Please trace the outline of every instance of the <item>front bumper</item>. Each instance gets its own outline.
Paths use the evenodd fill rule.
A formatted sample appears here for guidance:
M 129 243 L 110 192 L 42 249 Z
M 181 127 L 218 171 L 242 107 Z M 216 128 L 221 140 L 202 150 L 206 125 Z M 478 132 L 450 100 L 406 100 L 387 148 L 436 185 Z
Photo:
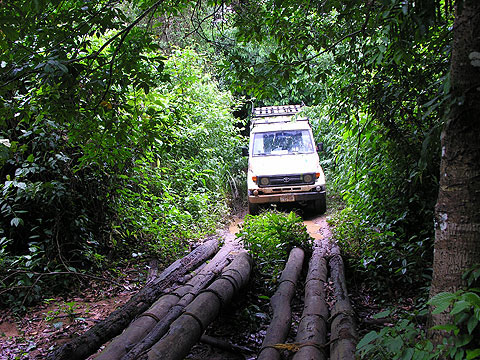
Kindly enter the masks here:
M 275 203 L 281 203 L 296 202 L 318 200 L 326 197 L 326 191 L 315 192 L 309 191 L 311 192 L 303 192 L 271 194 L 264 194 L 255 196 L 250 194 L 248 197 L 248 202 L 256 204 Z

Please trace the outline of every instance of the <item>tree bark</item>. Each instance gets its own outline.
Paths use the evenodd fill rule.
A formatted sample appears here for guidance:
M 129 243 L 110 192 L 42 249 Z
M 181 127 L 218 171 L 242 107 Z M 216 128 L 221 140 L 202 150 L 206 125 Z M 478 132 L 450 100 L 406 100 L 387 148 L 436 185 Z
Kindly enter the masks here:
M 81 360 L 86 358 L 97 351 L 100 346 L 117 335 L 125 329 L 134 317 L 142 313 L 150 307 L 162 294 L 166 287 L 171 286 L 177 281 L 177 279 L 213 255 L 218 249 L 218 240 L 210 240 L 199 246 L 189 254 L 183 258 L 176 261 L 167 268 L 156 280 L 149 283 L 120 308 L 116 310 L 105 319 L 95 325 L 86 332 L 56 350 L 48 356 L 48 360 Z
M 293 360 L 326 360 L 324 348 L 326 341 L 327 327 L 327 323 L 329 311 L 326 303 L 324 286 L 327 278 L 327 260 L 322 256 L 323 250 L 315 246 L 309 264 L 309 268 L 305 285 L 305 300 L 303 313 L 299 325 L 296 339 L 296 343 L 299 344 L 300 348 L 293 358 Z
M 137 357 L 142 360 L 148 359 L 152 360 L 156 359 L 169 360 L 183 359 L 189 352 L 191 347 L 199 340 L 206 327 L 215 319 L 219 312 L 221 307 L 228 303 L 236 292 L 248 282 L 251 269 L 251 257 L 244 251 L 238 253 L 230 265 L 223 271 L 221 276 L 204 291 L 199 294 L 185 309 L 184 313 L 172 323 L 167 334 L 150 349 L 147 354 Z
M 234 247 L 226 244 L 202 270 L 199 274 L 188 283 L 187 286 L 182 287 L 182 292 L 174 303 L 170 301 L 171 306 L 167 310 L 158 315 L 158 322 L 151 318 L 142 319 L 143 322 L 148 321 L 148 325 L 139 332 L 136 331 L 130 336 L 117 343 L 122 345 L 128 343 L 132 348 L 126 354 L 124 350 L 120 355 L 117 344 L 113 344 L 114 357 L 106 357 L 101 360 L 119 359 L 126 360 L 134 360 L 143 352 L 147 350 L 161 338 L 168 330 L 171 323 L 181 315 L 186 307 L 195 297 L 205 287 L 214 279 L 231 260 L 231 253 Z M 126 333 L 139 319 L 127 329 Z M 147 313 L 152 313 L 150 309 Z
M 296 284 L 302 268 L 304 257 L 304 251 L 299 248 L 294 248 L 290 253 L 288 261 L 281 275 L 279 282 L 278 289 L 272 297 L 270 301 L 273 313 L 273 317 L 267 331 L 257 360 L 273 360 L 281 358 L 280 350 L 274 347 L 274 345 L 284 343 L 290 330 L 291 320 L 291 301 L 295 293 Z
M 466 284 L 462 279 L 462 274 L 480 260 L 480 130 L 480 0 L 457 0 L 451 66 L 451 87 L 452 103 L 449 115 L 442 132 L 441 142 L 440 187 L 435 212 L 436 219 L 433 270 L 433 276 L 430 294 L 431 298 L 442 291 L 454 292 Z M 451 320 L 448 313 L 431 314 L 431 325 L 447 324 Z M 441 334 L 437 332 L 430 335 L 437 342 L 441 342 Z
M 340 255 L 334 255 L 329 262 L 334 289 L 335 303 L 332 310 L 330 357 L 331 360 L 351 360 L 355 359 L 355 354 L 357 339 L 356 324 L 353 310 L 348 296 L 345 278 L 344 265 L 343 261 Z

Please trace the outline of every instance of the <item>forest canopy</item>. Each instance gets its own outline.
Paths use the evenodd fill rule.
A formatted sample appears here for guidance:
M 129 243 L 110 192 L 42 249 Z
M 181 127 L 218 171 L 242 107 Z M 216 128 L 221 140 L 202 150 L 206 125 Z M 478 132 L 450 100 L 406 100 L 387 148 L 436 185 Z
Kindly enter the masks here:
M 397 0 L 302 1 L 281 0 L 216 2 L 152 0 L 19 0 L 3 2 L 0 8 L 0 202 L 0 303 L 20 310 L 40 299 L 45 288 L 58 293 L 73 286 L 74 274 L 110 269 L 132 258 L 158 257 L 166 263 L 184 253 L 195 240 L 212 233 L 231 210 L 245 200 L 244 160 L 238 149 L 246 143 L 247 114 L 252 105 L 303 104 L 314 128 L 316 140 L 326 145 L 321 157 L 331 197 L 342 199 L 343 207 L 333 218 L 335 235 L 355 277 L 364 279 L 364 285 L 382 293 L 393 284 L 400 287 L 415 284 L 417 301 L 425 307 L 433 272 L 447 278 L 435 265 L 432 253 L 447 254 L 446 243 L 454 228 L 460 240 L 472 235 L 474 240 L 464 248 L 450 285 L 436 279 L 430 297 L 442 291 L 455 291 L 467 282 L 461 274 L 473 265 L 479 250 L 478 237 L 479 210 L 464 204 L 474 204 L 478 196 L 478 146 L 466 133 L 478 134 L 478 96 L 474 90 L 478 84 L 478 7 L 473 0 L 456 1 L 457 8 L 448 0 L 405 1 Z M 457 163 L 458 153 L 469 155 Z M 454 260 L 455 252 L 444 256 Z
M 438 180 L 438 144 L 442 113 L 448 98 L 448 56 L 450 49 L 452 15 L 447 3 L 441 8 L 421 8 L 393 1 L 314 4 L 310 2 L 181 3 L 130 1 L 14 1 L 2 7 L 2 109 L 2 135 L 11 145 L 3 148 L 2 245 L 8 261 L 29 271 L 73 271 L 101 263 L 113 248 L 143 253 L 136 241 L 166 257 L 185 246 L 185 241 L 213 228 L 226 208 L 218 205 L 242 188 L 238 130 L 231 114 L 235 107 L 234 95 L 269 104 L 305 102 L 319 141 L 327 144 L 323 162 L 332 185 L 346 202 L 335 229 L 361 270 L 381 283 L 391 272 L 406 281 L 418 281 L 422 273 L 414 270 L 423 262 L 428 269 L 433 242 L 432 218 Z M 180 50 L 188 41 L 195 49 Z M 25 286 L 33 281 L 24 273 Z

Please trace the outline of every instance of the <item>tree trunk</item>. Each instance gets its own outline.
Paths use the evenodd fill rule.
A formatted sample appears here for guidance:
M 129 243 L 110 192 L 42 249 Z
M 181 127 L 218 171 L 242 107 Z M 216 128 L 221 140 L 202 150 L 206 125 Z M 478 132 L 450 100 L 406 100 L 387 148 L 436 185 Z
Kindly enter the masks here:
M 302 268 L 304 257 L 304 251 L 299 248 L 294 248 L 290 253 L 288 261 L 281 275 L 279 282 L 278 289 L 272 297 L 270 301 L 273 313 L 273 317 L 267 331 L 257 360 L 273 360 L 281 358 L 280 350 L 274 347 L 274 345 L 284 343 L 287 337 L 291 323 L 291 301 L 295 293 L 296 283 Z
M 213 255 L 218 249 L 218 240 L 211 240 L 199 246 L 189 254 L 183 258 L 176 261 L 172 264 L 155 280 L 145 286 L 124 305 L 112 313 L 105 319 L 98 323 L 83 334 L 72 340 L 55 351 L 48 356 L 48 360 L 81 360 L 86 358 L 97 351 L 100 346 L 120 333 L 127 327 L 134 317 L 142 313 L 150 307 L 162 294 L 166 287 L 171 286 L 177 281 L 177 279 Z
M 148 321 L 148 327 L 142 328 L 140 332 L 135 331 L 134 336 L 129 336 L 129 338 L 121 340 L 118 344 L 124 345 L 128 342 L 131 348 L 126 355 L 124 350 L 120 355 L 117 344 L 113 344 L 115 356 L 102 359 L 103 360 L 112 359 L 132 360 L 136 359 L 138 355 L 147 350 L 161 338 L 168 331 L 170 324 L 183 313 L 185 308 L 195 297 L 205 287 L 214 279 L 231 260 L 231 253 L 234 247 L 226 244 L 202 270 L 199 274 L 190 281 L 186 286 L 182 287 L 182 291 L 176 299 L 175 303 L 169 302 L 172 305 L 167 310 L 158 315 L 158 322 L 148 317 L 142 321 Z M 140 318 L 133 324 L 127 328 L 126 332 L 137 322 Z M 146 313 L 152 313 L 151 309 Z
M 353 310 L 348 296 L 345 278 L 343 261 L 340 255 L 334 255 L 329 262 L 334 289 L 335 303 L 332 310 L 331 336 L 330 355 L 330 360 L 353 360 L 355 357 L 355 353 L 357 341 L 356 325 Z
M 169 360 L 182 359 L 189 353 L 190 349 L 201 337 L 205 329 L 217 316 L 222 306 L 229 302 L 235 293 L 248 282 L 251 269 L 251 257 L 243 251 L 238 253 L 230 265 L 223 271 L 221 276 L 211 285 L 206 290 L 202 292 L 185 308 L 185 312 L 171 324 L 170 328 L 167 334 L 150 349 L 147 354 L 141 355 L 138 359 L 144 360 L 148 358 L 150 360 L 156 359 Z
M 294 355 L 293 360 L 325 360 L 326 358 L 323 346 L 325 347 L 327 330 L 328 310 L 325 297 L 325 290 L 324 286 L 327 278 L 327 261 L 322 255 L 323 251 L 319 247 L 315 247 L 309 263 L 309 268 L 305 285 L 305 298 L 304 309 L 297 333 L 296 342 L 300 347 L 299 351 Z
M 466 284 L 461 277 L 468 268 L 479 262 L 480 252 L 480 117 L 480 0 L 457 0 L 456 5 L 456 12 L 454 28 L 454 37 L 451 64 L 451 87 L 452 103 L 449 115 L 442 132 L 441 143 L 440 187 L 435 212 L 436 219 L 432 285 L 430 293 L 431 297 L 441 292 L 454 292 Z M 442 325 L 451 320 L 447 313 L 431 315 L 432 325 Z M 431 337 L 437 342 L 441 342 L 441 334 L 437 333 Z

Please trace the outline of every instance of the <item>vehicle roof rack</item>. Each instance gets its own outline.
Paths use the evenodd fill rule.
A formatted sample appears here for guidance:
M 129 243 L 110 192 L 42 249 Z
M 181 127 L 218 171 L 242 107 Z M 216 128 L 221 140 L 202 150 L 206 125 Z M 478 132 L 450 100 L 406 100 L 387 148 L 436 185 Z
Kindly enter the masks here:
M 304 105 L 293 105 L 273 106 L 252 108 L 252 117 L 250 126 L 251 130 L 254 126 L 262 124 L 281 123 L 288 123 L 292 121 L 292 116 L 297 114 L 303 106 Z M 309 121 L 308 117 L 299 117 L 293 121 Z
M 303 105 L 284 105 L 282 106 L 274 106 L 260 107 L 252 108 L 252 117 L 264 117 L 283 116 L 294 115 L 300 111 Z

